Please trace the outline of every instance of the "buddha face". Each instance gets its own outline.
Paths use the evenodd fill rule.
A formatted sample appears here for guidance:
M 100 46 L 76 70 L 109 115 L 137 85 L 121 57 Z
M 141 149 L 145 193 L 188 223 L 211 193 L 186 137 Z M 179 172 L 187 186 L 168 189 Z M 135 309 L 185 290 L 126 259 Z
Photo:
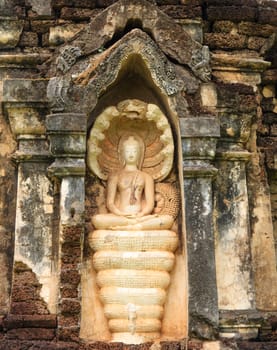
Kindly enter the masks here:
M 136 136 L 131 135 L 121 139 L 119 143 L 118 151 L 119 155 L 119 160 L 123 168 L 126 164 L 131 165 L 135 165 L 140 169 L 141 169 L 143 161 L 144 156 L 144 152 L 145 146 L 142 139 L 136 135 Z
M 123 158 L 126 164 L 131 164 L 138 165 L 141 153 L 140 150 L 140 146 L 138 142 L 132 137 L 130 137 L 124 142 L 122 151 L 123 155 Z

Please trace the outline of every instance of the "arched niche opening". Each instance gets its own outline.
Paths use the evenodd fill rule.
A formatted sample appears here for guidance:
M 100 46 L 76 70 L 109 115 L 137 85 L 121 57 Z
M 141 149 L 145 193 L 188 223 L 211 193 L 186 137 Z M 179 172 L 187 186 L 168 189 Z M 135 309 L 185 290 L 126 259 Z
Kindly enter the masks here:
M 169 108 L 169 98 L 165 92 L 161 90 L 161 88 L 157 86 L 153 80 L 150 72 L 142 56 L 137 53 L 135 53 L 128 55 L 121 64 L 121 67 L 116 79 L 113 83 L 104 90 L 101 93 L 96 106 L 89 116 L 88 127 L 89 129 L 102 110 L 110 105 L 114 105 L 123 100 L 130 99 L 139 99 L 145 102 L 157 104 L 162 110 L 164 112 L 169 115 L 169 122 L 175 125 L 172 131 L 177 130 L 178 118 L 173 108 Z
M 166 274 L 171 278 L 162 292 L 164 300 L 159 314 L 154 321 L 149 322 L 149 316 L 143 319 L 140 311 L 141 307 L 136 298 L 121 302 L 125 305 L 125 311 L 119 311 L 117 316 L 113 318 L 109 317 L 104 304 L 103 287 L 99 281 L 99 271 L 95 264 L 96 250 L 91 249 L 92 234 L 99 229 L 91 219 L 99 214 L 110 214 L 107 204 L 107 179 L 100 177 L 88 167 L 86 178 L 86 230 L 84 246 L 82 281 L 82 304 L 80 337 L 86 341 L 120 341 L 128 343 L 140 343 L 157 340 L 179 340 L 187 337 L 188 319 L 188 306 L 187 267 L 185 241 L 185 234 L 182 173 L 179 123 L 175 108 L 175 97 L 170 97 L 156 84 L 151 71 L 140 54 L 135 53 L 127 56 L 120 63 L 120 70 L 114 82 L 100 92 L 96 106 L 89 115 L 88 126 L 88 158 L 91 151 L 100 147 L 100 152 L 95 158 L 96 163 L 100 163 L 104 147 L 106 153 L 105 168 L 110 161 L 112 173 L 117 173 L 118 169 L 114 170 L 119 161 L 116 157 L 117 150 L 115 145 L 120 143 L 120 137 L 111 145 L 110 140 L 104 145 L 106 139 L 112 136 L 113 128 L 121 129 L 116 118 L 122 118 L 122 129 L 130 127 L 131 133 L 135 132 L 136 125 L 144 130 L 149 140 L 152 133 L 156 135 L 153 139 L 166 137 L 166 127 L 170 131 L 173 145 L 172 164 L 170 170 L 161 180 L 155 178 L 154 187 L 157 195 L 157 188 L 162 187 L 166 188 L 162 196 L 178 207 L 172 225 L 168 228 L 177 235 L 177 248 L 168 254 L 174 254 L 173 267 Z M 151 158 L 158 158 L 161 150 L 156 145 L 152 153 L 146 148 L 145 155 L 145 159 L 151 164 Z M 106 235 L 113 241 L 116 232 L 121 230 L 108 227 Z M 135 230 L 130 228 L 130 238 L 134 232 L 140 231 L 157 232 L 156 226 L 152 230 L 145 228 Z M 154 121 L 149 117 L 151 109 L 157 111 L 158 116 Z M 145 331 L 138 325 L 146 323 L 150 322 L 150 330 Z M 94 134 L 96 139 L 100 134 L 100 139 L 90 148 L 89 143 L 94 140 Z M 127 291 L 127 295 L 131 293 L 131 287 L 119 285 Z M 153 215 L 158 205 L 155 197 L 154 209 L 148 214 Z M 140 288 L 156 289 L 147 282 L 145 288 L 140 284 Z M 114 335 L 114 333 L 129 333 L 128 337 Z M 130 247 L 123 251 L 124 256 L 130 255 Z M 134 254 L 138 254 L 146 249 L 140 246 Z M 111 108 L 118 114 L 113 117 L 109 115 Z M 129 270 L 122 265 L 116 269 Z M 167 250 L 159 247 L 151 250 Z M 119 304 L 116 298 L 111 304 Z M 137 268 L 131 269 L 130 276 Z M 144 140 L 145 144 L 153 142 Z M 132 117 L 132 113 L 136 113 L 136 117 Z M 111 271 L 113 266 L 106 269 Z M 140 272 L 145 270 L 139 267 Z M 114 249 L 109 246 L 108 250 Z M 126 110 L 128 115 L 124 116 Z M 148 151 L 148 161 L 146 157 Z M 117 248 L 121 251 L 125 249 Z

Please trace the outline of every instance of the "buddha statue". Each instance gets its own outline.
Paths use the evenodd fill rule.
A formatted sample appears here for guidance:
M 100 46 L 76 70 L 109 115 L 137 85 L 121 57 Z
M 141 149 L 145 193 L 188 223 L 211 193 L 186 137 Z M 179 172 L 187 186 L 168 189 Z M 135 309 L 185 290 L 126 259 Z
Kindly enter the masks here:
M 144 145 L 142 140 L 137 136 L 133 135 L 121 138 L 118 149 L 120 162 L 123 168 L 114 174 L 109 175 L 107 185 L 107 196 L 106 203 L 109 214 L 97 214 L 92 218 L 92 222 L 95 228 L 102 229 L 121 230 L 119 229 L 130 230 L 169 229 L 173 223 L 173 217 L 169 215 L 164 215 L 152 214 L 154 207 L 154 182 L 152 177 L 148 174 L 140 170 L 142 164 L 142 160 L 144 156 Z
M 104 314 L 107 319 L 112 341 L 136 344 L 160 339 L 162 326 L 163 309 L 170 280 L 170 272 L 174 266 L 175 258 L 174 252 L 178 244 L 178 237 L 172 226 L 178 214 L 179 208 L 178 196 L 171 183 L 157 182 L 170 172 L 173 154 L 173 143 L 170 127 L 165 117 L 156 105 L 148 105 L 138 100 L 126 101 L 117 108 L 109 106 L 97 119 L 91 132 L 89 143 L 88 161 L 94 174 L 106 181 L 105 201 L 107 212 L 94 214 L 91 219 L 94 229 L 89 234 L 89 243 L 93 252 L 92 261 L 96 274 L 96 281 L 99 288 L 99 298 L 103 305 Z M 124 111 L 119 107 L 124 106 Z M 166 147 L 166 152 L 162 153 Z

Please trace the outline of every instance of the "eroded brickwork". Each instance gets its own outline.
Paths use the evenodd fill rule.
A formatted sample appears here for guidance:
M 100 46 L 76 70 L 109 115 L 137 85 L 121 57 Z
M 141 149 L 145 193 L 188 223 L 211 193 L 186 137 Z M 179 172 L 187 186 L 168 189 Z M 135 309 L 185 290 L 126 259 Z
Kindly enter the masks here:
M 81 305 L 80 304 L 80 280 L 81 278 L 80 273 L 81 251 L 81 240 L 83 229 L 82 227 L 71 227 L 65 226 L 62 233 L 63 237 L 63 243 L 61 249 L 61 261 L 60 284 L 60 300 L 58 322 L 58 339 L 62 341 L 78 341 L 79 334 L 80 314 Z

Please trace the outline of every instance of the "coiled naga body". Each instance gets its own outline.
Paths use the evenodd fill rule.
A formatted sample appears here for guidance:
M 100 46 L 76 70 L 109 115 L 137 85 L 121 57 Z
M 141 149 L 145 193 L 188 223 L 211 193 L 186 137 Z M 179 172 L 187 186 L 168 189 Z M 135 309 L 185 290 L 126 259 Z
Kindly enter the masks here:
M 109 173 L 107 177 L 106 196 L 106 206 L 107 212 L 97 214 L 92 217 L 92 223 L 95 229 L 89 234 L 89 244 L 93 251 L 93 266 L 97 273 L 97 284 L 99 288 L 99 296 L 104 308 L 104 313 L 107 319 L 112 341 L 117 341 L 133 344 L 156 340 L 161 337 L 163 309 L 167 294 L 167 289 L 170 283 L 170 272 L 173 268 L 175 259 L 174 252 L 178 245 L 178 238 L 176 233 L 172 228 L 178 213 L 178 195 L 171 183 L 163 183 L 155 184 L 153 176 L 142 169 L 147 151 L 147 147 L 143 138 L 132 130 L 132 123 L 129 123 L 129 129 L 124 131 L 118 140 L 116 149 L 119 165 L 118 169 Z M 134 122 L 134 113 L 137 112 L 137 118 L 144 123 L 156 117 L 149 112 L 148 119 L 142 116 L 148 113 L 140 109 L 146 105 L 141 103 L 136 106 L 129 103 L 125 105 L 124 117 Z M 157 128 L 158 140 L 168 137 L 168 123 L 166 129 L 163 125 Z M 168 160 L 165 156 L 159 160 L 168 166 Z M 156 114 L 161 110 L 153 109 Z M 98 158 L 101 164 L 101 153 Z M 172 193 L 171 197 L 165 194 Z

